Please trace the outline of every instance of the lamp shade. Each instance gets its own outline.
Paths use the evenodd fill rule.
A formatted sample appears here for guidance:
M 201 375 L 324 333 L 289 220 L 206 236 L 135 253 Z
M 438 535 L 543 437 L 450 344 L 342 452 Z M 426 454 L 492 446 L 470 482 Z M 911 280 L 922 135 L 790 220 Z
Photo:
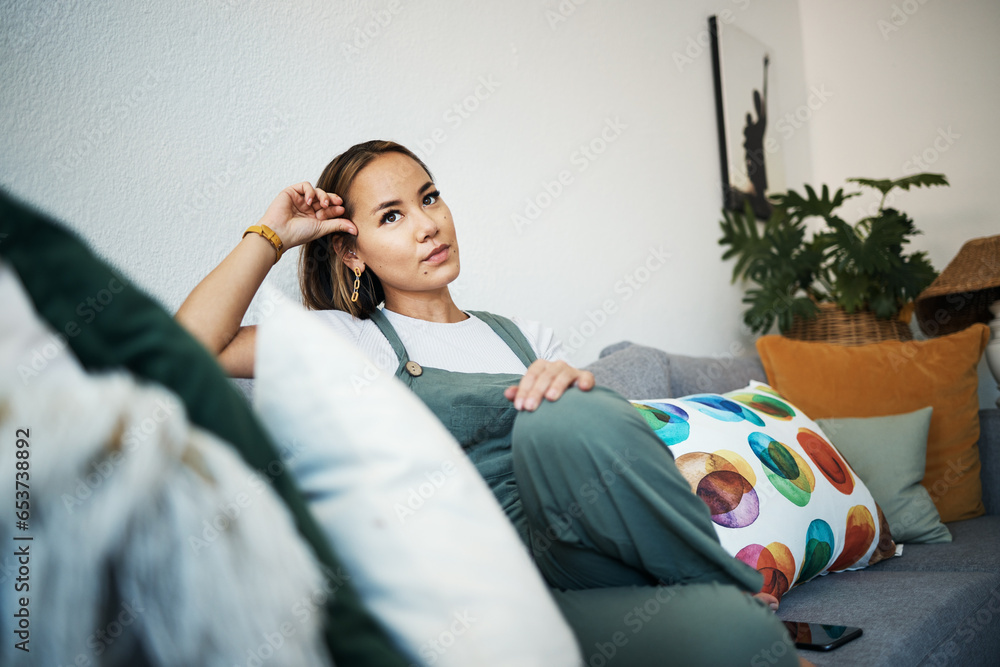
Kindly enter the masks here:
M 969 240 L 933 283 L 918 296 L 915 303 L 915 312 L 919 326 L 923 333 L 932 337 L 956 332 L 978 322 L 988 323 L 992 318 L 989 307 L 994 301 L 1000 300 L 1000 235 Z

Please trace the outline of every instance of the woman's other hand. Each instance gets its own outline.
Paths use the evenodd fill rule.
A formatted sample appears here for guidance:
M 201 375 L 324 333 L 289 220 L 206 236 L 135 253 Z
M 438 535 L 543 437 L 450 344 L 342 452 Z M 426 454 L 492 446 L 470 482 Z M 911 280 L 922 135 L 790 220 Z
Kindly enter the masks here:
M 342 197 L 313 187 L 308 181 L 284 188 L 270 205 L 259 223 L 269 226 L 279 236 L 285 249 L 299 245 L 333 232 L 346 232 L 356 236 L 357 229 L 353 222 L 340 216 L 345 214 Z
M 528 369 L 518 385 L 509 386 L 503 394 L 507 399 L 513 401 L 515 409 L 533 411 L 540 405 L 544 398 L 555 402 L 569 386 L 575 386 L 584 391 L 589 391 L 595 384 L 594 375 L 588 371 L 579 370 L 562 361 L 536 360 Z

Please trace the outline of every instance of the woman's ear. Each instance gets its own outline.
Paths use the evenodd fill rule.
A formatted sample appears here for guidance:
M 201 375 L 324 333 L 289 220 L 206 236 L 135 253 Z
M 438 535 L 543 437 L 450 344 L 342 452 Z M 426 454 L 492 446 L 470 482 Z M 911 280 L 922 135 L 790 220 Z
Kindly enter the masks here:
M 365 267 L 364 263 L 359 259 L 353 247 L 354 244 L 349 242 L 345 234 L 335 234 L 331 241 L 331 245 L 337 257 L 347 266 L 352 270 L 358 268 L 363 271 Z

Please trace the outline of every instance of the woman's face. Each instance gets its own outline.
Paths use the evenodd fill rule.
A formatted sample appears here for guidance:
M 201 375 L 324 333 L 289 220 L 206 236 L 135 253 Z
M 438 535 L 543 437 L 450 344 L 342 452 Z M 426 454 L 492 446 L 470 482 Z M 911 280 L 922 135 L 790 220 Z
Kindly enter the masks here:
M 359 261 L 372 270 L 380 279 L 385 292 L 387 307 L 400 296 L 420 292 L 431 294 L 445 289 L 459 274 L 459 255 L 456 235 L 450 211 L 424 169 L 411 158 L 400 153 L 390 152 L 378 156 L 359 172 L 345 197 L 353 210 L 351 218 L 358 230 L 355 252 Z

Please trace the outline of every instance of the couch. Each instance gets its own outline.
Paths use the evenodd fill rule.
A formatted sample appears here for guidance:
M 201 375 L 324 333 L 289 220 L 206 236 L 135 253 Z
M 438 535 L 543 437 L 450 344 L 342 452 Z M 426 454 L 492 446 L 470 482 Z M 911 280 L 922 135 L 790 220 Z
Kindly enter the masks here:
M 902 556 L 877 563 L 863 570 L 828 574 L 791 589 L 782 600 L 779 615 L 782 619 L 860 626 L 864 636 L 830 652 L 805 652 L 805 657 L 818 665 L 1000 665 L 1000 445 L 1000 409 L 980 410 L 981 437 L 979 442 L 985 516 L 947 524 L 954 538 L 950 544 L 905 544 Z M 629 398 L 666 398 L 706 392 L 721 393 L 743 387 L 751 380 L 767 381 L 758 357 L 699 358 L 670 354 L 654 348 L 623 342 L 604 348 L 599 359 L 586 368 L 594 373 L 598 383 L 608 386 Z M 760 665 L 770 664 L 763 656 Z

